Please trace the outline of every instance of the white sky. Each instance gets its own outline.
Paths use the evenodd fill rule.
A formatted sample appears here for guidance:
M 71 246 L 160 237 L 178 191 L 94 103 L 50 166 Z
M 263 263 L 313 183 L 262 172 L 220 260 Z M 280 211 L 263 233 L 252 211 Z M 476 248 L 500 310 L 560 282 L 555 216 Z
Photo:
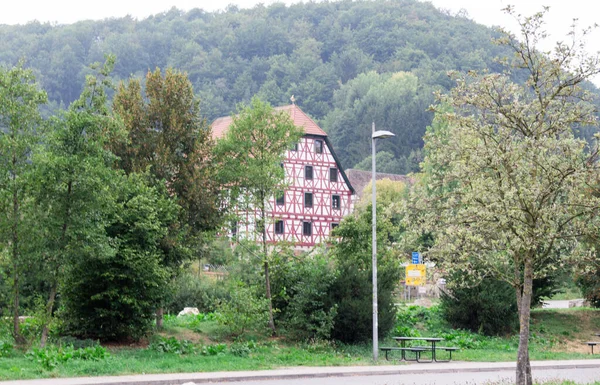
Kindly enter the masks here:
M 174 6 L 185 11 L 195 8 L 201 8 L 207 11 L 223 10 L 228 4 L 235 4 L 243 8 L 248 8 L 258 3 L 268 5 L 275 2 L 291 3 L 299 0 L 111 0 L 93 1 L 70 0 L 0 0 L 0 24 L 23 24 L 32 20 L 62 24 L 72 23 L 81 20 L 92 19 L 96 20 L 111 17 L 122 17 L 128 15 L 141 19 L 153 14 L 167 11 Z M 450 10 L 453 14 L 464 8 L 472 20 L 489 26 L 500 25 L 517 33 L 515 21 L 500 10 L 509 4 L 514 5 L 519 13 L 528 15 L 541 10 L 543 5 L 550 6 L 550 11 L 546 18 L 547 30 L 554 41 L 564 38 L 574 18 L 578 18 L 580 26 L 589 26 L 600 22 L 600 1 L 593 0 L 430 0 L 435 6 Z M 588 41 L 587 47 L 590 52 L 600 51 L 600 29 Z M 549 42 L 543 49 L 549 49 L 554 45 Z

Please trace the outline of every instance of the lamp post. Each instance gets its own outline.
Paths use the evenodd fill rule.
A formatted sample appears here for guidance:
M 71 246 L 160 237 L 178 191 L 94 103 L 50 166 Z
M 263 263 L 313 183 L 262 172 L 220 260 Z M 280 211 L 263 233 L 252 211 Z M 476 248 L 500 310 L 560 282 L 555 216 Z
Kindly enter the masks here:
M 383 139 L 395 136 L 391 131 L 375 131 L 375 124 L 373 121 L 372 126 L 372 208 L 372 269 L 373 297 L 373 301 L 372 305 L 373 309 L 373 360 L 377 362 L 378 356 L 378 307 L 377 284 L 377 250 L 376 227 L 376 139 Z

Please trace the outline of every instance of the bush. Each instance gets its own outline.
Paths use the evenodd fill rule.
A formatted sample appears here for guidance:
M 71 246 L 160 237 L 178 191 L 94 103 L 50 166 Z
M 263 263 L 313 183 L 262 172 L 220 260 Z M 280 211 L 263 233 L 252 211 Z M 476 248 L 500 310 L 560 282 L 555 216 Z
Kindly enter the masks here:
M 484 279 L 478 286 L 467 288 L 454 288 L 448 293 L 442 293 L 440 307 L 444 318 L 456 329 L 466 329 L 486 335 L 498 335 L 512 333 L 518 324 L 518 314 L 516 302 L 515 290 L 507 283 L 492 279 Z
M 356 217 L 347 217 L 335 231 L 335 235 L 340 236 L 340 241 L 332 246 L 332 255 L 335 260 L 337 268 L 337 277 L 330 289 L 330 295 L 333 302 L 338 306 L 332 333 L 333 338 L 346 343 L 351 343 L 367 341 L 372 338 L 372 302 L 371 235 L 371 213 L 370 208 Z M 380 337 L 386 336 L 394 326 L 396 314 L 393 298 L 393 292 L 400 279 L 401 269 L 399 265 L 397 256 L 393 255 L 390 243 L 391 235 L 394 229 L 388 220 L 383 218 L 377 222 L 377 230 L 379 250 L 378 255 L 378 333 Z
M 217 280 L 210 277 L 200 276 L 189 273 L 183 273 L 175 279 L 172 288 L 170 298 L 165 308 L 169 313 L 177 314 L 186 307 L 196 307 L 202 313 L 214 312 L 217 303 L 229 297 L 227 286 L 223 280 Z
M 249 330 L 262 331 L 266 330 L 268 323 L 268 302 L 265 298 L 259 297 L 254 289 L 238 281 L 233 281 L 230 293 L 230 299 L 224 300 L 217 306 L 216 318 L 218 323 L 226 327 L 230 335 L 235 336 L 240 336 Z
M 167 338 L 165 337 L 157 336 L 153 342 L 147 348 L 156 352 L 163 353 L 168 353 L 181 354 L 179 355 L 194 353 L 196 352 L 196 348 L 192 342 L 187 340 L 179 340 L 174 337 Z
M 50 346 L 46 348 L 40 349 L 35 348 L 27 353 L 27 357 L 41 364 L 44 369 L 51 370 L 60 364 L 65 363 L 71 360 L 90 360 L 97 361 L 102 360 L 110 356 L 110 355 L 104 347 L 98 345 L 96 346 L 79 349 L 75 349 L 72 345 L 63 347 L 61 346 Z
M 8 356 L 12 352 L 13 348 L 13 344 L 9 342 L 0 340 L 0 358 Z
M 169 226 L 176 220 L 177 206 L 166 193 L 147 186 L 141 178 L 133 174 L 123 181 L 112 216 L 106 219 L 105 238 L 86 240 L 87 248 L 73 262 L 66 274 L 62 296 L 64 308 L 64 327 L 67 334 L 79 337 L 106 340 L 117 340 L 138 339 L 146 335 L 152 329 L 155 310 L 165 297 L 171 271 L 165 263 L 175 252 L 167 253 L 161 246 L 169 231 Z
M 278 309 L 277 318 L 287 337 L 298 340 L 329 339 L 337 312 L 337 306 L 332 300 L 330 293 L 331 287 L 336 278 L 336 274 L 333 264 L 323 256 L 307 257 L 301 258 L 291 258 L 274 266 L 272 270 L 272 287 L 274 294 L 274 306 Z

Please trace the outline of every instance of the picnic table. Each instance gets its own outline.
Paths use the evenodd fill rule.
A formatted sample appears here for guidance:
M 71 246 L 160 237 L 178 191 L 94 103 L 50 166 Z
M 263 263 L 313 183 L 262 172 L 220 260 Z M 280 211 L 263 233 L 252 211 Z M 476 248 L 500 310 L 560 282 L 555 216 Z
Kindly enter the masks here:
M 388 359 L 388 352 L 395 350 L 399 350 L 401 353 L 401 360 L 408 361 L 414 361 L 422 363 L 429 362 L 448 362 L 451 360 L 452 352 L 459 349 L 456 347 L 437 346 L 438 343 L 444 340 L 443 338 L 433 337 L 393 337 L 394 340 L 400 343 L 400 347 L 382 347 L 381 350 L 385 351 L 386 359 Z M 439 360 L 436 355 L 437 350 L 443 350 L 450 353 L 449 360 Z M 408 342 L 415 341 L 421 341 L 430 345 L 428 346 L 406 346 L 407 340 Z M 423 352 L 431 352 L 431 360 L 424 361 L 420 359 Z M 406 354 L 407 351 L 415 353 L 415 359 L 409 359 Z

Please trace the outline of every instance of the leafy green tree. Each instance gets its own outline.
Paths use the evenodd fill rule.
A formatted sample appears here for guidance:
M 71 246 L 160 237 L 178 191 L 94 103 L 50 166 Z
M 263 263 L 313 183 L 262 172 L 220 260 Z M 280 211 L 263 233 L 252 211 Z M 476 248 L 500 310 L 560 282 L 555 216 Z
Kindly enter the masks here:
M 17 67 L 10 68 L 0 67 L 0 155 L 2 159 L 0 163 L 0 232 L 1 246 L 9 256 L 12 295 L 13 335 L 16 342 L 20 344 L 26 342 L 20 333 L 19 320 L 20 279 L 23 272 L 26 249 L 30 243 L 26 237 L 33 222 L 31 207 L 30 177 L 35 165 L 31 161 L 40 140 L 41 120 L 38 107 L 46 101 L 46 93 L 40 90 L 31 71 L 24 69 L 21 62 Z
M 363 209 L 357 211 L 356 215 L 346 217 L 334 231 L 334 236 L 340 237 L 338 242 L 332 246 L 331 255 L 335 261 L 337 270 L 336 279 L 329 289 L 331 302 L 337 305 L 337 314 L 334 320 L 331 336 L 335 339 L 348 343 L 362 342 L 367 341 L 372 337 L 372 272 L 371 249 L 372 245 L 371 218 L 371 205 Z M 393 296 L 393 292 L 400 279 L 401 270 L 398 256 L 391 247 L 391 240 L 395 229 L 388 218 L 380 217 L 377 221 L 378 265 L 378 335 L 384 338 L 393 327 L 396 315 Z M 384 213 L 384 207 L 378 207 L 377 212 Z
M 262 263 L 264 272 L 266 297 L 269 303 L 269 326 L 274 334 L 276 330 L 274 324 L 269 268 L 270 262 L 267 244 L 266 224 L 269 201 L 282 189 L 284 182 L 284 170 L 281 166 L 286 152 L 293 144 L 298 142 L 303 133 L 302 129 L 295 126 L 287 112 L 275 112 L 271 106 L 254 96 L 249 106 L 240 107 L 237 115 L 233 116 L 233 121 L 224 138 L 217 142 L 215 152 L 220 165 L 219 178 L 223 186 L 228 186 L 226 198 L 235 215 L 235 210 L 255 212 L 255 238 L 262 243 Z
M 41 214 L 39 224 L 44 235 L 39 240 L 39 246 L 45 269 L 44 276 L 49 288 L 40 344 L 45 347 L 48 336 L 48 325 L 51 319 L 59 286 L 69 265 L 88 247 L 86 240 L 107 241 L 102 235 L 104 231 L 106 211 L 112 209 L 111 188 L 120 175 L 112 166 L 114 155 L 105 149 L 109 138 L 117 134 L 121 124 L 108 112 L 106 97 L 106 88 L 112 86 L 108 78 L 114 63 L 114 57 L 110 56 L 102 67 L 96 63 L 97 76 L 88 75 L 84 90 L 79 100 L 75 101 L 63 115 L 52 120 L 45 144 L 45 151 L 34 158 L 38 166 L 36 172 L 36 208 Z
M 200 118 L 199 102 L 194 95 L 192 86 L 185 74 L 168 68 L 163 76 L 159 68 L 146 75 L 145 98 L 139 80 L 133 78 L 126 84 L 122 82 L 114 99 L 114 109 L 123 119 L 128 135 L 127 141 L 113 142 L 112 147 L 119 160 L 118 166 L 129 174 L 148 170 L 153 179 L 152 183 L 166 187 L 166 191 L 175 198 L 181 209 L 179 213 L 179 221 L 172 223 L 167 237 L 162 241 L 164 264 L 170 267 L 174 276 L 184 261 L 190 259 L 197 250 L 198 244 L 202 242 L 201 233 L 215 228 L 219 218 L 217 199 L 218 193 L 214 175 L 215 169 L 212 158 L 212 141 L 209 130 L 204 120 Z M 157 326 L 162 327 L 162 306 L 157 311 Z
M 146 335 L 152 327 L 153 313 L 157 305 L 165 296 L 171 272 L 164 264 L 165 254 L 161 244 L 173 223 L 177 221 L 179 207 L 159 186 L 149 187 L 145 176 L 134 173 L 117 181 L 115 205 L 107 217 L 104 236 L 105 240 L 100 239 L 82 250 L 75 261 L 71 264 L 69 273 L 66 277 L 63 291 L 64 317 L 66 332 L 84 338 L 97 338 L 103 340 L 124 340 L 129 338 L 138 339 Z
M 542 52 L 535 45 L 546 36 L 542 29 L 545 10 L 527 18 L 517 17 L 523 33 L 521 42 L 506 31 L 498 42 L 511 48 L 516 55 L 503 61 L 507 68 L 503 74 L 479 74 L 475 72 L 455 75 L 456 85 L 449 94 L 440 96 L 440 104 L 436 108 L 440 118 L 448 124 L 429 131 L 425 137 L 425 176 L 422 183 L 415 186 L 413 203 L 422 216 L 416 218 L 409 215 L 406 220 L 421 234 L 430 233 L 435 242 L 426 255 L 444 263 L 447 270 L 462 269 L 481 276 L 491 276 L 507 282 L 515 288 L 519 313 L 520 333 L 516 375 L 516 384 L 532 384 L 528 349 L 530 314 L 534 278 L 544 278 L 561 264 L 571 264 L 587 255 L 579 246 L 578 237 L 594 230 L 593 222 L 600 206 L 600 199 L 591 195 L 589 188 L 597 178 L 597 146 L 586 149 L 587 143 L 573 136 L 573 127 L 597 124 L 591 94 L 581 87 L 582 82 L 599 72 L 599 58 L 586 54 L 574 31 L 572 44 L 558 43 L 553 52 Z M 510 79 L 511 71 L 524 71 L 528 77 L 524 84 L 516 84 Z

